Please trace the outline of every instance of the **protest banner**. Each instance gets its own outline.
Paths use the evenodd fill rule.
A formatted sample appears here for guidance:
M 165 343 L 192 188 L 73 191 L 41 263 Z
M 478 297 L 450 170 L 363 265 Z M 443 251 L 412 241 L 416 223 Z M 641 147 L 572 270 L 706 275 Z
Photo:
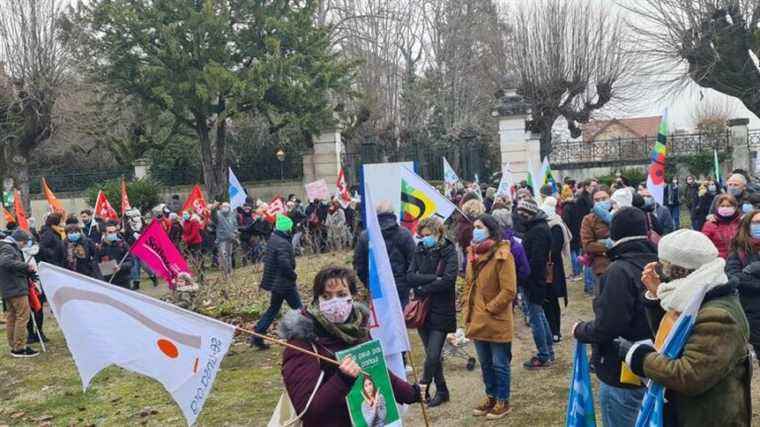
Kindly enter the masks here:
M 179 274 L 184 272 L 189 273 L 187 262 L 171 241 L 164 230 L 159 221 L 153 221 L 150 225 L 130 249 L 130 252 L 146 265 L 150 268 L 150 270 L 167 281 L 172 289 L 176 283 L 176 280 Z
M 352 348 L 335 353 L 340 362 L 349 356 L 353 359 L 366 374 L 358 376 L 346 399 L 353 426 L 357 427 L 402 426 L 399 410 L 393 392 L 381 343 L 377 340 L 373 340 Z
M 94 211 L 95 216 L 104 219 L 109 219 L 118 220 L 118 216 L 116 212 L 111 205 L 103 191 L 99 191 L 97 197 L 95 206 Z
M 309 201 L 318 200 L 329 200 L 330 198 L 329 190 L 326 182 L 323 178 L 319 180 L 311 183 L 306 184 L 305 187 L 306 194 Z
M 345 176 L 344 170 L 341 166 L 338 176 L 336 184 L 338 197 L 338 200 L 343 209 L 347 208 L 351 202 L 351 196 L 349 192 L 348 187 Z

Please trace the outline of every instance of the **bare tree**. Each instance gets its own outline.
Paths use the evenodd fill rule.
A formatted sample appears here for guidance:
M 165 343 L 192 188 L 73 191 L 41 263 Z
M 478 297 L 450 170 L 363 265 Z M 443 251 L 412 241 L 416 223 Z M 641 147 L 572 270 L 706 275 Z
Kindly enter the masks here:
M 726 132 L 728 128 L 727 122 L 734 117 L 736 110 L 735 106 L 727 100 L 706 100 L 695 105 L 691 113 L 691 118 L 696 129 L 709 135 L 715 135 Z
M 60 3 L 55 0 L 0 0 L 0 61 L 4 66 L 0 78 L 6 82 L 0 95 L 0 140 L 6 161 L 2 167 L 20 189 L 25 205 L 29 206 L 29 161 L 31 152 L 53 133 L 53 110 L 68 67 L 68 55 L 58 38 L 58 25 L 60 14 Z
M 514 85 L 531 107 L 533 119 L 531 123 L 532 130 L 540 134 L 541 156 L 548 156 L 552 147 L 552 128 L 559 117 L 566 118 L 571 136 L 578 137 L 581 133 L 580 124 L 588 122 L 592 117 L 592 113 L 612 103 L 624 101 L 628 95 L 636 63 L 635 57 L 626 52 L 625 28 L 620 17 L 611 13 L 608 9 L 590 0 L 539 0 L 525 3 L 514 15 L 509 59 L 514 71 Z
M 737 98 L 756 116 L 760 117 L 760 69 L 757 64 L 760 53 L 760 39 L 756 36 L 760 22 L 760 0 L 632 0 L 622 4 L 639 18 L 630 24 L 640 38 L 637 43 L 641 51 L 647 55 L 644 61 L 648 64 L 647 77 L 656 81 L 671 91 L 682 89 L 690 80 L 700 86 L 712 89 Z

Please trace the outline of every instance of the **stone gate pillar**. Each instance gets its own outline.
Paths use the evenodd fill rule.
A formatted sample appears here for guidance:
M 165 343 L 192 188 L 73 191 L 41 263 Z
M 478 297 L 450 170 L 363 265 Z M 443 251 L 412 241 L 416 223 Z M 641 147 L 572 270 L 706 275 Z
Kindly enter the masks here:
M 528 106 L 524 101 L 522 97 L 518 96 L 514 90 L 508 90 L 500 101 L 500 105 L 492 112 L 492 116 L 499 121 L 499 144 L 501 156 L 501 164 L 502 170 L 509 164 L 515 176 L 515 183 L 527 178 L 530 162 L 535 171 L 540 165 L 540 145 L 536 137 L 526 130 L 526 122 L 530 117 L 530 112 Z
M 324 178 L 331 192 L 336 192 L 336 183 L 341 162 L 343 147 L 341 136 L 341 130 L 337 128 L 325 130 L 314 139 L 312 152 L 303 155 L 303 179 L 305 184 L 316 181 Z
M 748 138 L 748 129 L 749 119 L 745 118 L 732 119 L 727 122 L 729 129 L 729 141 L 732 148 L 732 165 L 731 170 L 736 169 L 742 169 L 751 173 L 752 167 L 751 156 Z

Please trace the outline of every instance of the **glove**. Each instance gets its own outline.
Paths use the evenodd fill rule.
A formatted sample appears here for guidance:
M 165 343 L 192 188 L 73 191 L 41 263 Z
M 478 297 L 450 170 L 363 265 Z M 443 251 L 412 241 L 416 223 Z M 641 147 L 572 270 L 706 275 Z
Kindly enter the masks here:
M 755 276 L 760 276 L 760 261 L 754 261 L 746 266 L 743 270 L 744 273 L 747 274 Z
M 634 343 L 631 342 L 621 337 L 619 337 L 613 340 L 614 345 L 617 347 L 617 352 L 618 356 L 621 360 L 625 360 L 627 355 Z
M 613 241 L 609 238 L 605 239 L 602 242 L 605 246 L 608 249 L 612 248 L 613 244 Z

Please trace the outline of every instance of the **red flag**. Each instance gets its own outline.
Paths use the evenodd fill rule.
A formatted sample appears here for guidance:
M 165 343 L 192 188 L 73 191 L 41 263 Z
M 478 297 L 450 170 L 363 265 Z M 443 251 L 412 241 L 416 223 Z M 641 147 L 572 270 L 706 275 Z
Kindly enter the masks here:
M 103 192 L 101 190 L 98 194 L 96 204 L 94 210 L 95 216 L 106 219 L 111 219 L 118 220 L 118 216 L 116 212 L 113 208 Z
M 349 205 L 351 201 L 351 197 L 348 188 L 343 168 L 341 166 L 339 173 L 336 185 L 339 195 L 339 201 L 341 205 L 344 209 Z
M 199 185 L 195 185 L 182 208 L 182 213 L 187 211 L 193 214 L 197 214 L 206 221 L 210 215 L 207 203 L 204 197 Z
M 265 214 L 265 219 L 271 223 L 274 223 L 276 219 L 276 215 L 279 213 L 287 216 L 287 212 L 282 198 L 278 196 L 273 199 L 268 206 L 268 208 Z
M 14 210 L 16 214 L 17 222 L 19 228 L 26 231 L 30 231 L 30 229 L 25 212 L 22 202 L 20 193 L 17 189 L 14 193 Z
M 42 184 L 44 193 L 49 205 L 51 212 L 58 213 L 65 217 L 65 211 L 60 201 L 56 197 L 48 185 L 45 178 L 43 176 L 42 180 Z
M 4 218 L 7 224 L 8 223 L 16 223 L 16 221 L 13 215 L 4 207 L 2 207 L 2 210 Z
M 126 182 L 123 176 L 121 179 L 121 184 L 120 188 L 121 192 L 121 216 L 125 216 L 126 211 L 131 209 L 131 207 L 128 196 L 127 191 Z

